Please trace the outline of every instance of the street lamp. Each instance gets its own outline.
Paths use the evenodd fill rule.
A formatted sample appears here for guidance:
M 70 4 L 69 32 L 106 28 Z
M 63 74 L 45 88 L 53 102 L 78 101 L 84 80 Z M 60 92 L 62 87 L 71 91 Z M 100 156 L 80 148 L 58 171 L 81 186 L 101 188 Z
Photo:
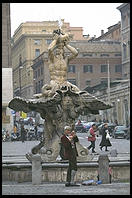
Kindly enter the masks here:
M 108 67 L 108 102 L 110 105 L 110 73 L 109 60 L 107 61 Z M 111 114 L 111 110 L 109 108 L 108 113 L 108 120 L 110 121 Z
M 19 94 L 21 98 L 21 69 L 23 68 L 22 63 L 21 56 L 20 54 L 19 61 L 19 83 L 20 93 Z
M 108 61 L 108 101 L 110 104 L 110 73 L 109 60 Z

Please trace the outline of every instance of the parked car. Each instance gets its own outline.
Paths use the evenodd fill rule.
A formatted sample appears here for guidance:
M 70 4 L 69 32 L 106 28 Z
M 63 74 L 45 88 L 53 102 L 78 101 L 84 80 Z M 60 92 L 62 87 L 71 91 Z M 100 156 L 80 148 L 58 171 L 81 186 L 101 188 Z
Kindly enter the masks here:
M 28 125 L 28 124 L 32 125 L 35 124 L 35 119 L 32 117 L 28 117 L 24 119 L 23 118 L 24 125 Z
M 39 124 L 37 127 L 37 132 L 38 140 L 42 140 L 44 132 L 44 125 L 43 124 Z
M 130 125 L 127 129 L 126 139 L 129 140 L 130 138 Z
M 81 121 L 81 123 L 80 124 L 76 123 L 75 126 L 75 131 L 78 132 L 83 133 L 87 133 L 88 129 L 89 130 L 93 123 L 94 123 L 96 122 L 91 122 Z
M 107 123 L 108 125 L 108 129 L 111 136 L 113 132 L 113 131 L 116 126 L 116 124 L 112 123 Z M 106 123 L 102 123 L 102 124 L 98 126 L 99 134 L 102 135 L 102 131 L 104 127 L 104 124 Z
M 90 128 L 92 125 L 93 124 L 96 122 L 88 122 L 84 124 L 85 132 L 87 132 Z
M 123 126 L 116 126 L 115 129 L 114 129 L 112 134 L 113 138 L 121 137 L 126 138 L 127 134 L 127 132 L 128 128 L 126 126 L 122 125 Z
M 35 140 L 36 140 L 35 132 L 33 131 L 29 131 L 27 135 L 27 139 L 28 141 Z
M 83 123 L 79 123 L 81 124 L 75 124 L 75 131 L 77 132 L 81 132 L 79 133 L 84 132 L 85 129 Z
M 82 125 L 86 122 L 85 121 L 81 121 L 81 122 L 78 123 L 77 121 L 75 124 L 75 130 L 76 132 L 80 132 L 80 133 L 84 131 L 84 126 Z
M 11 135 L 11 141 L 20 141 L 21 140 L 21 136 L 20 133 L 16 133 L 12 132 Z

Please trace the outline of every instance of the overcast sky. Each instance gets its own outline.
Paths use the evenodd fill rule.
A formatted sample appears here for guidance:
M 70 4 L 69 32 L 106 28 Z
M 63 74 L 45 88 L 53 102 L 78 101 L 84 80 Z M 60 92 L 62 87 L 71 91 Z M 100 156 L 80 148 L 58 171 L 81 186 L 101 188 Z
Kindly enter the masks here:
M 43 21 L 52 20 L 56 21 L 64 18 L 65 22 L 69 22 L 71 27 L 83 27 L 83 34 L 89 34 L 91 37 L 95 35 L 97 37 L 101 35 L 101 30 L 104 30 L 104 32 L 107 32 L 107 28 L 110 26 L 115 24 L 121 21 L 121 15 L 120 11 L 115 9 L 123 3 L 10 3 L 11 19 L 11 36 L 13 36 L 14 32 L 17 28 L 22 22 L 31 21 Z

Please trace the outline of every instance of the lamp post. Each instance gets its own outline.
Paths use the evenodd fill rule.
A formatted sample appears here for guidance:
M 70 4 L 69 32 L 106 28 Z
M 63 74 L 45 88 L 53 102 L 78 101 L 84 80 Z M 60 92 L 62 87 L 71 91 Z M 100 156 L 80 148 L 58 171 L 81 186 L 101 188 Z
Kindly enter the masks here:
M 22 63 L 21 56 L 20 54 L 19 61 L 19 83 L 20 93 L 19 94 L 21 98 L 21 69 L 23 68 Z
M 109 60 L 108 60 L 107 64 L 108 62 L 108 101 L 110 104 L 110 73 Z
M 107 61 L 108 69 L 108 102 L 110 105 L 110 73 L 109 60 Z M 108 112 L 108 119 L 110 122 L 110 116 L 111 118 L 110 114 L 111 116 L 110 111 L 109 109 Z

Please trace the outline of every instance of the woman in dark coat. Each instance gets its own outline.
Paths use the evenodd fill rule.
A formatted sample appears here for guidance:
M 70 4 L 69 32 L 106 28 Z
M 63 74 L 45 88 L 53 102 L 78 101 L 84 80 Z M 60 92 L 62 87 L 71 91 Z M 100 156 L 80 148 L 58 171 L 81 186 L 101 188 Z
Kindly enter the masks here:
M 107 149 L 108 146 L 112 146 L 112 144 L 111 144 L 109 139 L 106 139 L 106 137 L 108 129 L 108 125 L 106 122 L 102 131 L 102 139 L 100 145 L 99 144 L 101 151 L 102 149 L 105 145 L 105 151 L 109 151 Z

